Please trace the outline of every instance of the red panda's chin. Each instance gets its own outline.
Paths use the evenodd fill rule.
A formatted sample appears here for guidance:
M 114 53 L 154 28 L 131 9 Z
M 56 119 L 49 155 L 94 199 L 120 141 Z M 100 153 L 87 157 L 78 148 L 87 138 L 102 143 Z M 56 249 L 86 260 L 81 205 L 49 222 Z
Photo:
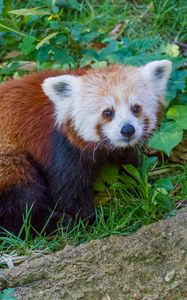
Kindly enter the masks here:
M 138 140 L 136 139 L 132 139 L 128 141 L 121 140 L 121 141 L 114 142 L 116 143 L 111 143 L 113 147 L 118 148 L 123 148 L 134 147 L 137 143 L 138 145 Z

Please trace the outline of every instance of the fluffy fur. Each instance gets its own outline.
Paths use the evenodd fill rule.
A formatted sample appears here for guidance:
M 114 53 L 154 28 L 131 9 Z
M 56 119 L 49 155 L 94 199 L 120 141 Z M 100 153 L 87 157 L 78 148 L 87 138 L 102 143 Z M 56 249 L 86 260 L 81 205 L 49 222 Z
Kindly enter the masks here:
M 103 69 L 89 70 L 85 69 L 65 72 L 55 71 L 49 71 L 27 75 L 18 80 L 12 80 L 0 86 L 0 209 L 0 226 L 5 228 L 17 235 L 22 225 L 22 218 L 26 208 L 32 207 L 32 225 L 37 231 L 41 230 L 48 219 L 50 214 L 50 208 L 55 211 L 46 228 L 49 233 L 55 229 L 57 221 L 63 216 L 66 224 L 78 214 L 84 219 L 94 220 L 95 210 L 92 201 L 92 186 L 94 178 L 104 163 L 108 162 L 137 164 L 138 157 L 134 146 L 149 136 L 156 125 L 159 108 L 163 100 L 167 82 L 171 69 L 171 63 L 165 60 L 148 63 L 140 68 L 120 65 L 113 65 Z

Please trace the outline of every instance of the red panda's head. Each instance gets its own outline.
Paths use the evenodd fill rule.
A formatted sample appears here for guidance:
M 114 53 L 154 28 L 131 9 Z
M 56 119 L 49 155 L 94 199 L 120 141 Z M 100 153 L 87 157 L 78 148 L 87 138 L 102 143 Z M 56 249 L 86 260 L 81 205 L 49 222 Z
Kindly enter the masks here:
M 54 104 L 55 108 L 56 125 L 61 126 L 71 121 L 71 125 L 76 135 L 86 143 L 100 143 L 109 147 L 124 147 L 133 146 L 141 141 L 152 132 L 156 125 L 158 112 L 160 108 L 160 104 L 164 102 L 164 97 L 167 81 L 172 68 L 171 62 L 167 60 L 154 61 L 140 67 L 136 67 L 119 65 L 113 65 L 103 69 L 91 69 L 81 76 L 69 75 L 62 75 L 45 79 L 42 86 L 44 92 Z

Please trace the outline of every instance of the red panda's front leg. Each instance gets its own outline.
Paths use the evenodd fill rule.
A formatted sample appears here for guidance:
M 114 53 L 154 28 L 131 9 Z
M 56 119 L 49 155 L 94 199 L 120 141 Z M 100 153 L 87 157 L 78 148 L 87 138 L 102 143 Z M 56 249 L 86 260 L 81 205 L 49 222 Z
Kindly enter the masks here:
M 62 213 L 72 216 L 74 219 L 78 214 L 82 219 L 92 221 L 95 219 L 95 208 L 93 202 L 93 179 L 95 174 L 95 170 L 98 166 L 93 161 L 93 159 L 90 160 L 87 156 L 81 155 L 81 151 L 72 145 L 62 133 L 57 130 L 54 130 L 53 135 L 53 139 L 52 143 L 53 147 L 52 156 L 51 162 L 46 171 L 46 176 L 49 187 L 50 200 L 53 207 L 56 207 L 56 210 Z

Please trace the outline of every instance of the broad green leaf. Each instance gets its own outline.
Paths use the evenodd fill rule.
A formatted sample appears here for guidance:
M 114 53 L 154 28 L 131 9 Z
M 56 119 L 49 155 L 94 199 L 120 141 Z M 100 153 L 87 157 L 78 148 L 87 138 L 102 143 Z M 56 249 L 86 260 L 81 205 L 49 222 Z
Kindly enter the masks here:
M 119 46 L 123 43 L 120 42 L 120 43 L 113 39 L 115 38 L 111 37 L 106 37 L 108 38 L 104 38 L 102 41 L 103 43 L 107 43 L 107 47 L 100 50 L 99 52 L 101 52 L 105 49 L 107 49 L 111 52 L 109 53 L 113 53 L 118 50 L 119 50 Z M 124 47 L 123 49 L 125 49 Z
M 146 159 L 143 163 L 140 170 L 141 175 L 144 182 L 146 182 L 147 181 L 148 173 L 150 169 L 156 161 L 159 158 L 155 157 L 150 157 Z
M 128 164 L 123 166 L 126 171 L 132 176 L 136 179 L 139 184 L 143 184 L 143 182 L 139 172 L 133 165 Z
M 169 80 L 168 82 L 168 86 L 166 96 L 166 100 L 169 102 L 171 102 L 176 96 L 177 91 L 175 85 L 172 80 Z
M 35 37 L 31 36 L 26 36 L 26 38 L 25 36 L 19 46 L 19 49 L 20 47 L 22 53 L 27 55 L 28 54 L 34 51 L 35 50 L 35 46 L 34 41 L 35 43 Z
M 119 177 L 122 182 L 127 186 L 132 187 L 138 187 L 137 181 L 133 178 L 129 176 L 124 174 L 125 175 L 120 175 Z
M 85 31 L 84 31 L 85 29 L 83 25 L 84 24 L 79 23 L 81 22 L 76 22 L 74 25 L 72 22 L 71 26 L 68 26 L 68 29 L 71 33 L 71 35 L 73 39 L 74 40 L 78 42 L 81 40 L 82 36 L 83 35 Z
M 112 190 L 115 189 L 116 190 L 123 191 L 126 187 L 124 183 L 120 182 L 116 182 L 111 186 Z M 126 186 L 129 187 L 129 186 L 130 185 Z
M 119 53 L 111 53 L 113 54 L 109 54 L 104 58 L 110 63 L 122 63 L 124 59 L 124 56 L 119 55 Z
M 183 93 L 178 95 L 178 100 L 180 104 L 184 105 L 185 104 L 186 106 L 187 102 L 187 93 Z
M 174 202 L 172 198 L 170 198 L 168 194 L 164 193 L 162 191 L 158 193 L 156 199 L 157 203 L 161 203 L 165 208 L 170 209 L 173 207 Z
M 88 32 L 90 33 L 81 34 L 79 40 L 80 38 L 80 41 L 87 43 L 89 43 L 101 35 L 101 33 L 97 31 L 95 32 Z
M 175 98 L 176 96 L 176 92 L 179 91 L 184 91 L 185 89 L 185 79 L 187 76 L 187 70 L 175 70 L 175 68 L 171 75 L 169 80 L 168 85 L 166 97 L 169 102 Z M 179 63 L 182 64 L 182 63 L 183 62 Z
M 105 165 L 100 174 L 101 177 L 103 181 L 110 185 L 115 183 L 117 180 L 119 173 L 119 166 L 112 164 L 108 164 L 106 165 Z
M 101 178 L 99 176 L 94 183 L 93 186 L 93 187 L 95 191 L 101 192 L 105 190 L 105 185 Z
M 45 63 L 49 60 L 49 52 L 51 48 L 49 45 L 44 45 L 36 52 L 36 56 L 37 60 L 40 64 Z
M 60 61 L 62 65 L 70 63 L 74 63 L 74 60 L 72 56 L 70 55 L 69 54 L 67 49 L 65 48 L 63 48 L 59 49 L 54 47 L 52 48 L 53 47 L 49 48 L 53 51 L 54 55 L 54 60 L 56 61 Z
M 171 191 L 173 188 L 173 184 L 169 178 L 161 178 L 157 180 L 154 182 L 154 187 L 163 188 L 168 191 Z
M 56 36 L 58 33 L 59 32 L 54 32 L 56 33 L 52 33 L 47 36 L 43 39 L 36 45 L 36 49 L 38 49 L 45 44 L 49 44 L 49 40 Z
M 148 145 L 152 148 L 163 151 L 164 152 L 169 156 L 173 148 L 182 140 L 183 134 L 183 130 L 179 127 L 175 121 L 171 121 L 164 124 L 164 126 L 160 128 L 160 130 L 152 136 L 152 137 L 149 141 Z
M 80 67 L 84 67 L 91 64 L 93 62 L 98 61 L 98 55 L 96 51 L 97 50 L 92 49 L 88 49 L 83 51 L 83 56 L 80 61 Z
M 80 66 L 81 68 L 91 65 L 91 63 L 94 61 L 92 60 L 96 60 L 88 57 L 84 57 L 84 55 L 80 61 Z
M 168 110 L 167 114 L 167 118 L 170 119 L 174 120 L 177 124 L 177 125 L 183 129 L 187 129 L 187 105 L 175 105 Z
M 50 15 L 50 12 L 46 10 L 41 10 L 42 7 L 35 7 L 33 8 L 25 8 L 14 10 L 9 11 L 8 13 L 10 14 L 14 14 L 18 16 L 31 16 L 36 15 L 40 16 L 45 15 Z
M 156 39 L 146 38 L 142 38 L 144 39 L 136 39 L 130 40 L 128 41 L 127 46 L 131 51 L 133 55 L 139 54 L 141 53 L 145 54 L 147 50 L 149 50 L 153 48 L 157 43 Z

